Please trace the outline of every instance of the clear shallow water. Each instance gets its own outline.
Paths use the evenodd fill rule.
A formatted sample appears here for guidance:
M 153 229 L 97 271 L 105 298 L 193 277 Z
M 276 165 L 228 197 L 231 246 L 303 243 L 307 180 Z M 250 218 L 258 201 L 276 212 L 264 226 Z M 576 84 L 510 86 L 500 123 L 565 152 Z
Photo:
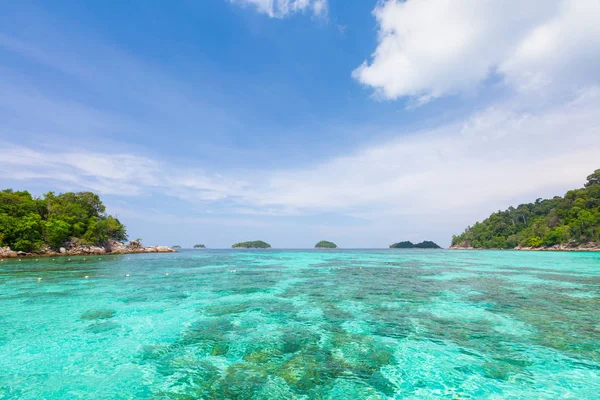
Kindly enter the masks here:
M 600 253 L 552 253 L 530 252 L 364 250 L 318 251 L 252 251 L 205 250 L 156 255 L 138 255 L 10 261 L 0 262 L 0 399 L 184 399 L 207 398 L 252 399 L 517 398 L 600 399 Z

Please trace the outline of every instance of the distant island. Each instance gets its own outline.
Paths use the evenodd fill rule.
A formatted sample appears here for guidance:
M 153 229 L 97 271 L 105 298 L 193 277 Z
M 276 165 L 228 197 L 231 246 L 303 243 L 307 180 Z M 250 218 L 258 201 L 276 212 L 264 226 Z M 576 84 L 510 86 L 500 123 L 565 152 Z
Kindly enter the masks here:
M 506 249 L 529 250 L 593 250 L 600 251 L 600 168 L 587 177 L 587 181 L 583 188 L 568 191 L 563 197 L 557 196 L 551 199 L 537 199 L 534 203 L 522 204 L 516 207 L 510 207 L 504 211 L 498 211 L 483 221 L 470 226 L 461 234 L 452 236 L 452 249 Z
M 197 244 L 192 247 L 195 249 L 204 249 L 207 247 L 203 244 Z
M 411 249 L 415 248 L 422 249 L 440 249 L 441 247 L 435 243 L 431 241 L 424 241 L 420 243 L 414 244 L 412 242 L 408 241 L 403 241 L 401 242 L 395 243 L 389 246 L 389 248 L 396 249 Z
M 91 192 L 70 192 L 59 194 L 50 191 L 41 197 L 34 197 L 28 191 L 0 190 L 0 257 L 80 255 L 93 254 L 117 254 L 151 252 L 170 252 L 174 250 L 165 246 L 143 246 L 140 238 L 125 244 L 128 238 L 125 226 L 116 218 L 106 213 L 105 207 L 98 195 Z
M 334 249 L 339 247 L 334 243 L 329 241 L 327 241 L 321 240 L 323 241 L 319 241 L 315 246 L 315 248 L 323 249 L 327 248 L 328 249 Z
M 182 247 L 179 245 L 174 245 L 170 247 L 177 250 L 180 250 Z
M 263 248 L 261 249 L 271 248 L 271 245 L 261 240 L 256 240 L 258 241 L 250 241 L 237 243 L 233 245 L 232 244 L 232 248 Z

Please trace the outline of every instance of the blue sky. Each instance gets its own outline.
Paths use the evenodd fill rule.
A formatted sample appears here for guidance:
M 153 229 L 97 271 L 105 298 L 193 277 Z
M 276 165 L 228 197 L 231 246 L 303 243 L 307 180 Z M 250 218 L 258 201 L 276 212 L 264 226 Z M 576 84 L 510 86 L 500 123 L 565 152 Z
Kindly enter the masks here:
M 533 0 L 525 5 L 516 0 L 483 2 L 468 0 L 452 5 L 446 0 L 371 1 L 305 0 L 208 0 L 200 2 L 123 2 L 31 1 L 5 2 L 0 7 L 0 185 L 39 194 L 49 191 L 92 190 L 101 194 L 110 211 L 126 223 L 131 237 L 141 237 L 148 243 L 191 245 L 200 242 L 212 247 L 228 247 L 237 240 L 264 239 L 276 247 L 309 247 L 324 238 L 345 247 L 382 247 L 399 240 L 434 240 L 447 246 L 453 233 L 499 209 L 581 186 L 587 174 L 600 167 L 600 107 L 600 5 L 595 0 Z

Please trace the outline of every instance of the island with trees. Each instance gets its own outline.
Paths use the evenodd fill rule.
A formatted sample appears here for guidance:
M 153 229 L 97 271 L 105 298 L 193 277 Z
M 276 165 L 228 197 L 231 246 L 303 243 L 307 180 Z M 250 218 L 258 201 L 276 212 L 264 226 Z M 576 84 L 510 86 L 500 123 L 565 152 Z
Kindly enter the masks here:
M 315 248 L 320 249 L 335 249 L 339 247 L 334 243 L 329 241 L 321 240 L 323 241 L 319 241 L 315 246 Z
M 506 249 L 529 250 L 600 250 L 600 168 L 587 177 L 587 181 L 583 188 L 568 191 L 563 197 L 557 196 L 551 199 L 537 199 L 534 203 L 522 204 L 516 207 L 510 207 L 506 210 L 496 212 L 483 221 L 470 226 L 461 234 L 453 236 L 451 249 Z
M 143 247 L 140 240 L 135 240 L 126 245 L 127 235 L 125 226 L 116 218 L 106 213 L 105 207 L 98 195 L 91 192 L 85 192 L 56 194 L 50 191 L 40 198 L 32 196 L 28 191 L 0 190 L 0 257 L 12 257 L 32 255 L 64 255 L 120 253 L 147 252 L 167 252 L 173 250 L 165 246 Z
M 206 249 L 206 246 L 203 244 L 195 244 L 193 247 L 193 249 Z
M 425 241 L 415 244 L 409 241 L 403 241 L 401 242 L 395 243 L 389 246 L 390 249 L 441 249 L 441 247 L 435 243 L 431 241 Z
M 258 248 L 263 249 L 271 248 L 271 245 L 261 240 L 257 240 L 255 241 L 250 241 L 237 243 L 233 245 L 232 244 L 232 248 L 239 248 L 254 249 Z
M 174 245 L 170 247 L 173 249 L 178 250 L 182 249 L 182 246 L 178 245 Z

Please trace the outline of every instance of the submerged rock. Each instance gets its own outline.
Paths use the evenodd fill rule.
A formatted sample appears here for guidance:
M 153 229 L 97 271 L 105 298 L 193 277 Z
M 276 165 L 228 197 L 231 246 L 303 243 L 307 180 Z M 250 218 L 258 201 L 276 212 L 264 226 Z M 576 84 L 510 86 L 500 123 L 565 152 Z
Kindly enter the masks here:
M 84 320 L 109 319 L 114 317 L 116 315 L 116 311 L 115 310 L 107 309 L 99 309 L 95 310 L 91 310 L 86 312 L 82 314 L 80 318 Z

